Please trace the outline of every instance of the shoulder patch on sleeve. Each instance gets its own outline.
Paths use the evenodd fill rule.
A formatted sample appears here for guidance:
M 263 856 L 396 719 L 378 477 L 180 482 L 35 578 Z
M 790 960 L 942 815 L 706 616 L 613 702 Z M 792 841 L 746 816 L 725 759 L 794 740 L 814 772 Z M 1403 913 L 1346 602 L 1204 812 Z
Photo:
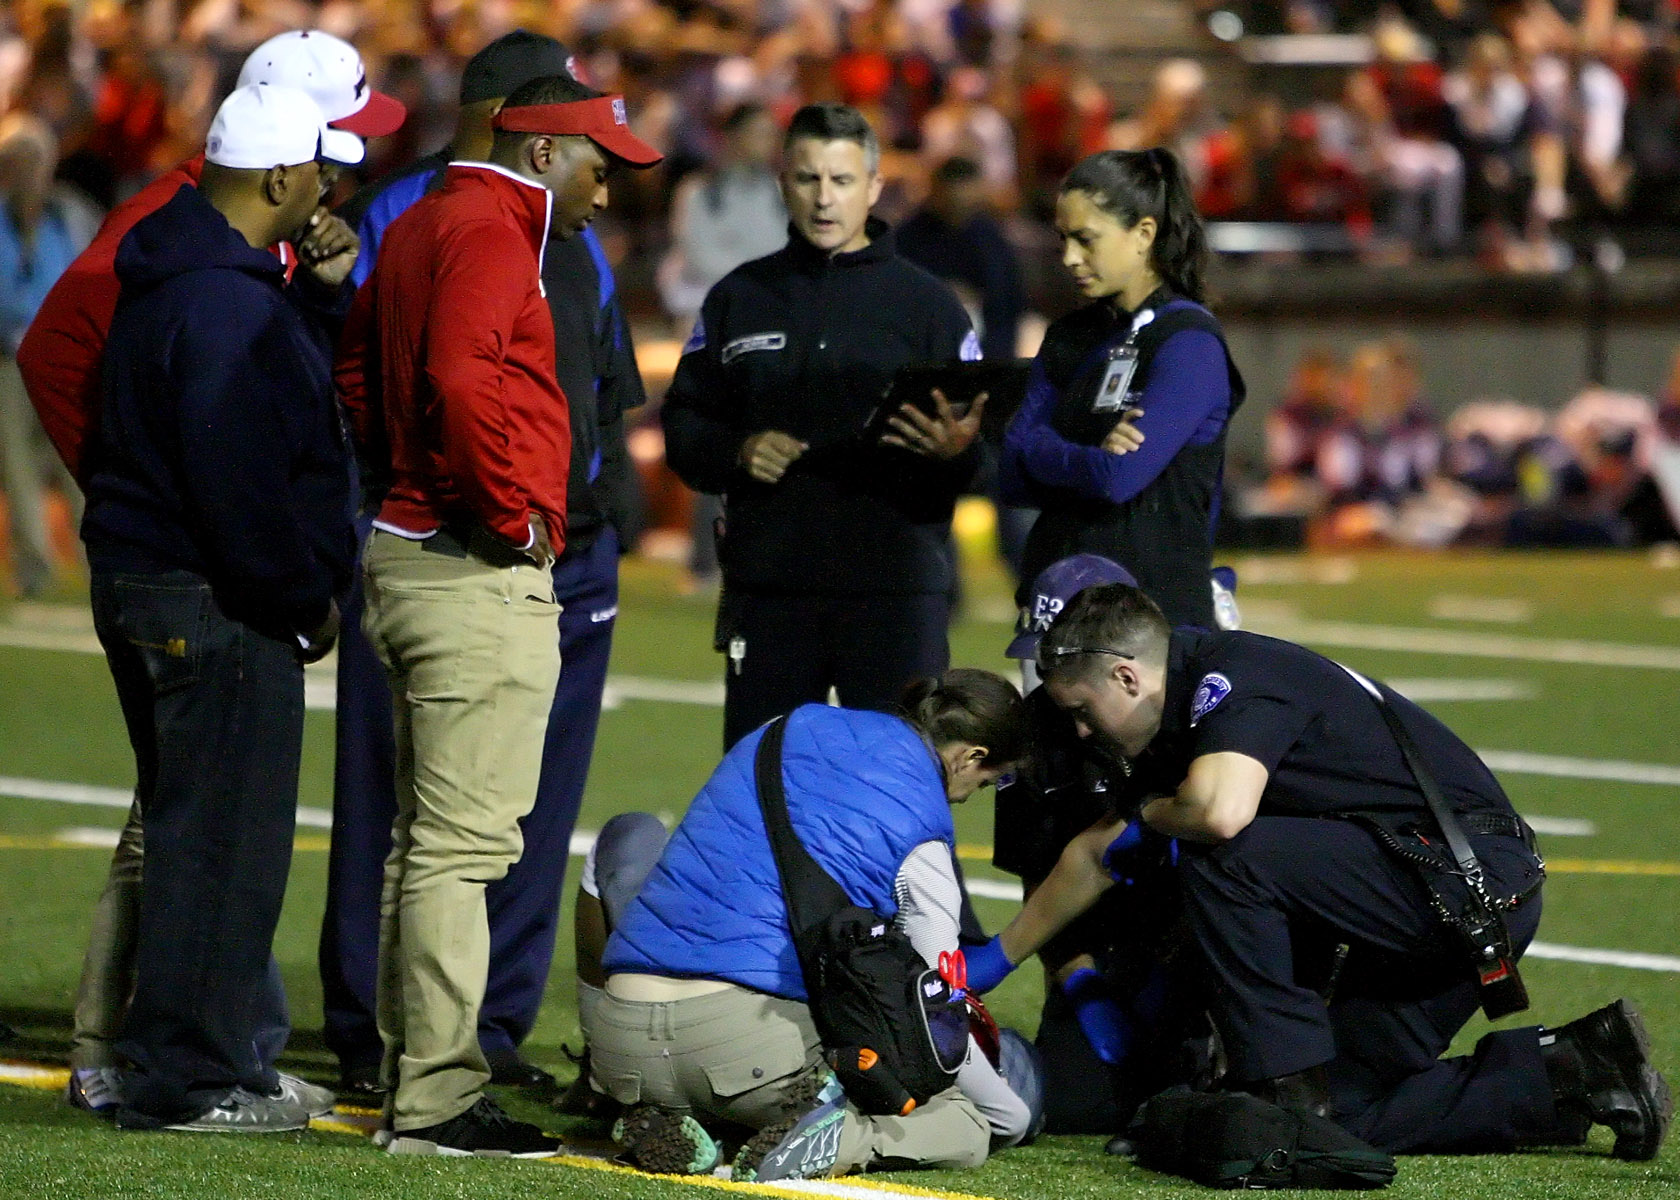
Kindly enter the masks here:
M 697 315 L 690 335 L 682 350 L 683 354 L 692 353 L 705 348 L 707 344 L 707 337 L 703 322 L 703 315 Z
M 1198 684 L 1193 696 L 1190 723 L 1193 727 L 1219 704 L 1232 691 L 1232 685 L 1228 677 L 1216 672 L 1205 675 Z
M 959 348 L 959 360 L 964 361 L 978 361 L 983 357 L 980 343 L 977 333 L 971 328 L 964 337 Z

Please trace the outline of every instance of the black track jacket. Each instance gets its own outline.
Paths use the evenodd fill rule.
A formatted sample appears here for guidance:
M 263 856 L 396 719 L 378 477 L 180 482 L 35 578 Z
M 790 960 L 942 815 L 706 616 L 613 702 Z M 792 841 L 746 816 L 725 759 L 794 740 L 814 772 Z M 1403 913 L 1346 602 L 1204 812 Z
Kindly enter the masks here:
M 896 254 L 892 232 L 884 222 L 870 218 L 868 247 L 828 257 L 793 231 L 786 248 L 737 268 L 710 291 L 662 409 L 668 462 L 696 490 L 726 494 L 727 535 L 721 557 L 726 586 L 744 591 L 783 594 L 944 593 L 953 585 L 947 538 L 955 499 L 972 477 L 978 457 L 974 448 L 948 463 L 865 442 L 861 431 L 899 366 L 978 357 L 978 342 L 964 308 L 944 283 Z M 811 446 L 776 484 L 756 483 L 737 462 L 746 437 L 767 429 L 781 430 Z

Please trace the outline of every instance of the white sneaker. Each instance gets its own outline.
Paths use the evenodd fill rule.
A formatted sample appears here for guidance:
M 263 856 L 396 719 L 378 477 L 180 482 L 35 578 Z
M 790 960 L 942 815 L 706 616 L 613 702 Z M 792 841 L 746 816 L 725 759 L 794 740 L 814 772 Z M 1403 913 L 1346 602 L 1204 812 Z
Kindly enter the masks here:
M 297 1077 L 281 1072 L 278 1076 L 279 1095 L 300 1105 L 313 1117 L 323 1117 L 332 1114 L 336 1103 L 336 1095 L 326 1088 L 309 1083 Z
M 222 1102 L 191 1120 L 165 1126 L 169 1130 L 220 1133 L 270 1133 L 294 1131 L 307 1128 L 311 1115 L 302 1105 L 282 1092 L 273 1096 L 258 1095 L 238 1086 Z
M 113 1119 L 121 1101 L 120 1089 L 121 1073 L 116 1067 L 73 1069 L 66 1087 L 66 1100 L 72 1106 L 107 1120 Z

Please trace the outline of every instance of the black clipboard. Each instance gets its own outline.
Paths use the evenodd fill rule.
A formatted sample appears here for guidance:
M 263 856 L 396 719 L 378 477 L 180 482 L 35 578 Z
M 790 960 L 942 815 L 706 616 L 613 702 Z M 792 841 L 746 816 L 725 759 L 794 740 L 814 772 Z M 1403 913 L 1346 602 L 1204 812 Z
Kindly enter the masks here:
M 863 433 L 866 441 L 874 443 L 893 429 L 887 422 L 905 404 L 911 404 L 932 417 L 937 417 L 937 403 L 930 394 L 936 388 L 941 391 L 959 418 L 966 415 L 978 394 L 988 393 L 982 422 L 989 437 L 994 429 L 998 435 L 1024 399 L 1031 363 L 1029 359 L 954 361 L 906 365 L 898 370 L 866 423 Z

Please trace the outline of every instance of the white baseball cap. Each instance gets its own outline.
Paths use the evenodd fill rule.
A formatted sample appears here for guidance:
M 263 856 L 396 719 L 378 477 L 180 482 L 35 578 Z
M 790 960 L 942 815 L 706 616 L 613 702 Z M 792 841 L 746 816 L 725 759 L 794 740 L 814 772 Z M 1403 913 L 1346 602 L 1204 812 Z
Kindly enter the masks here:
M 301 89 L 276 85 L 251 84 L 235 89 L 220 106 L 210 126 L 205 153 L 206 161 L 226 168 L 263 170 L 278 165 L 296 165 L 322 159 L 353 166 L 362 160 L 364 149 L 360 137 L 328 127 L 317 104 Z
M 350 43 L 317 29 L 282 33 L 260 44 L 246 59 L 238 79 L 238 87 L 254 83 L 289 86 L 307 92 L 321 110 L 329 126 L 366 138 L 388 135 L 401 126 L 407 114 L 403 103 L 368 86 L 366 68 L 360 55 Z

